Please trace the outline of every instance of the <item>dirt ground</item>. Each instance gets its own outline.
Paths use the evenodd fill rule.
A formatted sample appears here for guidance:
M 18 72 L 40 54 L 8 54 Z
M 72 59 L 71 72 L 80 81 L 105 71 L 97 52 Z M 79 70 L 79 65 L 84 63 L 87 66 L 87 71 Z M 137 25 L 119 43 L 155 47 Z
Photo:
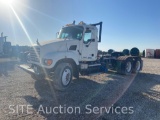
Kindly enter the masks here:
M 80 76 L 80 80 L 73 79 L 70 87 L 64 92 L 56 91 L 52 85 L 52 82 L 48 80 L 36 80 L 28 73 L 18 67 L 18 63 L 14 61 L 4 62 L 0 62 L 0 120 L 13 119 L 25 120 L 29 119 L 38 120 L 44 119 L 53 120 L 90 120 L 94 119 L 103 120 L 109 120 L 113 119 L 118 120 L 122 120 L 126 119 L 131 120 L 143 120 L 141 119 L 150 120 L 160 120 L 160 59 L 148 59 L 144 59 L 144 65 L 143 69 L 140 73 L 127 76 L 117 74 L 114 72 L 110 71 L 107 73 L 99 74 L 91 76 Z M 51 109 L 52 111 L 51 113 L 45 112 Z M 60 107 L 62 108 L 60 112 Z

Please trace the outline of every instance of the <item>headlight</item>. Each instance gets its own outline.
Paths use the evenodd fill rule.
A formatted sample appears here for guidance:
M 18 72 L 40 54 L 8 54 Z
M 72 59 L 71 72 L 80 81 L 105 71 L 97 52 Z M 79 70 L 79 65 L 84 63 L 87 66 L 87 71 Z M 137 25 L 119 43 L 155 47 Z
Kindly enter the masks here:
M 44 64 L 50 66 L 51 65 L 53 61 L 50 59 L 44 59 Z

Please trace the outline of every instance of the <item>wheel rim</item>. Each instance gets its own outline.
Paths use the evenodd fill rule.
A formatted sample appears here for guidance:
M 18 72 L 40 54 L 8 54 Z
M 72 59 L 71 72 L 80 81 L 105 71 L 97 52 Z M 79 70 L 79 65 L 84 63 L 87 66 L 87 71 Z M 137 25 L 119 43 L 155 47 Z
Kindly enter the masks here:
M 63 71 L 62 78 L 62 83 L 65 87 L 66 86 L 70 83 L 71 77 L 71 70 L 70 69 L 66 69 Z
M 139 71 L 140 69 L 140 65 L 141 65 L 140 61 L 137 61 L 136 64 L 136 71 Z
M 126 67 L 126 71 L 128 72 L 132 71 L 131 70 L 132 65 L 131 62 L 127 62 Z

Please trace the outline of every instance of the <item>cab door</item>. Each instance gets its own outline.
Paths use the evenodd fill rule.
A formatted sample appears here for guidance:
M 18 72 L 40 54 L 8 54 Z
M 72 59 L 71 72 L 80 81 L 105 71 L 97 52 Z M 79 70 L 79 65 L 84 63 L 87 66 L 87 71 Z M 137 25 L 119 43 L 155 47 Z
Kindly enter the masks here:
M 93 28 L 87 28 L 84 34 L 82 46 L 82 56 L 81 54 L 82 58 L 82 61 L 95 61 L 97 59 L 98 45 L 97 38 L 98 40 L 97 35 L 97 30 Z

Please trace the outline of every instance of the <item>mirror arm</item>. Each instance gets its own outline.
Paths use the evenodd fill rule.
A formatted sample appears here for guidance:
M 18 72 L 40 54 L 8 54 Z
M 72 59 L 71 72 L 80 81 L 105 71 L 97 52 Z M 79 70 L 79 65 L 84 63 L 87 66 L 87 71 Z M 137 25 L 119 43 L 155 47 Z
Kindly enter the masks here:
M 92 41 L 89 41 L 87 45 L 85 46 L 88 47 Z

